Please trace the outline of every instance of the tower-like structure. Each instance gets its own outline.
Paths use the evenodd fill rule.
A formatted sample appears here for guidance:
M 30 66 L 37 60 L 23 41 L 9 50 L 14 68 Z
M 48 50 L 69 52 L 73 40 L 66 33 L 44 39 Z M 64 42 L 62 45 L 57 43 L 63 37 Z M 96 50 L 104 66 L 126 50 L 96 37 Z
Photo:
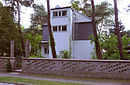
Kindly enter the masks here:
M 64 50 L 68 50 L 72 52 L 71 53 L 72 58 L 77 59 L 90 59 L 91 57 L 90 53 L 93 52 L 94 45 L 93 47 L 90 43 L 91 40 L 88 38 L 93 32 L 92 27 L 92 23 L 90 18 L 80 13 L 75 10 L 74 10 L 70 7 L 59 7 L 58 5 L 58 7 L 51 9 L 51 17 L 50 15 L 52 29 L 55 41 L 55 46 L 57 55 L 61 55 L 62 54 Z M 48 26 L 47 25 L 43 25 L 43 40 L 41 41 L 42 45 L 41 47 L 42 51 L 42 55 L 48 57 L 48 58 L 52 58 L 52 55 L 51 50 L 49 44 Z

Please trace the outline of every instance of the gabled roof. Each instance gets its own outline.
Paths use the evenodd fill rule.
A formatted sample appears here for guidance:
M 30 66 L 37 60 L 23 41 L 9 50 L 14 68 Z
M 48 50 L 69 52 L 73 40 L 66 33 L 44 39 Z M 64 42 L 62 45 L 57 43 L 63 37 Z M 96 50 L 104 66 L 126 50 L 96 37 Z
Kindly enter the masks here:
M 73 10 L 73 11 L 75 15 L 75 23 L 77 23 L 80 22 L 78 23 L 83 22 L 92 22 L 91 18 L 75 10 Z

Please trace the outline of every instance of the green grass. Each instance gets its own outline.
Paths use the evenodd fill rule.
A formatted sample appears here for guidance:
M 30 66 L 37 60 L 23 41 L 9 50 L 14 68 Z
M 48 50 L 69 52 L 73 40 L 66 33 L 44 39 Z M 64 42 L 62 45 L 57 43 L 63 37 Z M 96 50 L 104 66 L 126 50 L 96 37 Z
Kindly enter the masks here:
M 83 84 L 69 83 L 59 82 L 49 81 L 41 80 L 27 79 L 22 78 L 10 77 L 1 77 L 0 75 L 0 81 L 5 81 L 19 83 L 24 83 L 28 84 L 41 85 L 85 85 L 87 84 Z

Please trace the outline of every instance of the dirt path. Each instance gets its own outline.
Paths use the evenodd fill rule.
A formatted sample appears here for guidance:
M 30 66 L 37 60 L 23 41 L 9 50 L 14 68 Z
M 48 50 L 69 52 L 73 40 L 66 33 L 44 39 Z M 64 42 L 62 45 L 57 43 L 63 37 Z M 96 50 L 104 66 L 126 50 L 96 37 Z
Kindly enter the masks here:
M 25 78 L 29 79 L 42 80 L 52 81 L 63 82 L 78 83 L 83 84 L 98 85 L 130 85 L 130 81 L 126 80 L 117 80 L 103 79 L 92 79 L 86 78 L 72 77 L 67 77 L 59 76 L 49 75 L 45 75 L 33 74 L 19 73 L 15 72 L 7 73 L 0 72 L 0 76 L 7 76 L 12 77 Z

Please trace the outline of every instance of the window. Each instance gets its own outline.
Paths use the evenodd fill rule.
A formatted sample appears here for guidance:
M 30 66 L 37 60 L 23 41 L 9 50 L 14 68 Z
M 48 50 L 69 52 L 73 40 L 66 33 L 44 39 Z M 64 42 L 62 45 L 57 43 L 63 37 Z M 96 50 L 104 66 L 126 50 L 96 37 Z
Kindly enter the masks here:
M 57 26 L 53 26 L 53 31 L 57 31 Z
M 45 54 L 49 54 L 49 49 L 48 48 L 44 48 L 44 52 Z
M 58 16 L 58 12 L 53 12 L 53 17 Z
M 61 26 L 59 26 L 59 31 L 61 31 Z
M 52 30 L 53 28 L 53 32 L 58 32 L 67 31 L 67 25 L 60 25 L 58 26 L 53 26 Z
M 66 16 L 67 15 L 67 11 L 62 11 L 62 16 Z
M 67 15 L 67 11 L 54 11 L 53 13 L 53 17 L 55 17 L 66 16 Z
M 61 11 L 59 11 L 59 16 L 61 16 Z
M 62 31 L 67 31 L 67 26 L 62 26 Z

